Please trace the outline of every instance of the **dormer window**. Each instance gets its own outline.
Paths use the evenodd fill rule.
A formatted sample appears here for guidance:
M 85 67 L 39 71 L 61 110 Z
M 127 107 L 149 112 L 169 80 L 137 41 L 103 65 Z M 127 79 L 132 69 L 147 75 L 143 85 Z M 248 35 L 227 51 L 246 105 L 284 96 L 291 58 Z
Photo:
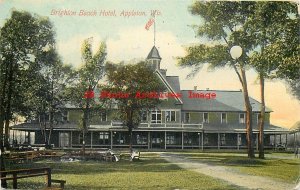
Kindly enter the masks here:
M 174 111 L 168 111 L 164 112 L 166 113 L 166 121 L 176 121 L 176 112 Z
M 203 113 L 203 122 L 205 123 L 209 123 L 209 117 L 208 113 Z
M 257 113 L 257 124 L 259 124 L 261 116 L 261 113 Z
M 240 113 L 239 116 L 239 123 L 245 123 L 245 114 L 244 113 Z
M 161 123 L 161 111 L 155 110 L 157 111 L 152 111 L 151 114 L 151 123 Z
M 221 113 L 221 123 L 227 123 L 227 114 L 225 113 Z

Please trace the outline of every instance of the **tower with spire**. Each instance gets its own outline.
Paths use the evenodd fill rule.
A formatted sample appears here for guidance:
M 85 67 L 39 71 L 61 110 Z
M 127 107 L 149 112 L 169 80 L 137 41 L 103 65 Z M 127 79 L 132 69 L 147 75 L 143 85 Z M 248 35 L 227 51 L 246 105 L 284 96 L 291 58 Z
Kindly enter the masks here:
M 154 70 L 160 70 L 160 66 L 161 58 L 159 54 L 158 49 L 154 46 L 156 45 L 154 45 L 148 55 L 146 59 Z

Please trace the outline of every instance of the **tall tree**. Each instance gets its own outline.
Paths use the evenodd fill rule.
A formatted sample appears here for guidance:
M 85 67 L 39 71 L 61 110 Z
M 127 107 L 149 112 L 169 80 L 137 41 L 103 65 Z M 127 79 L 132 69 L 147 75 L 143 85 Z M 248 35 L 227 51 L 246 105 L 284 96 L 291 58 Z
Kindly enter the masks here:
M 211 44 L 203 44 L 187 47 L 187 54 L 185 57 L 179 58 L 179 65 L 185 67 L 194 67 L 193 73 L 196 73 L 201 68 L 203 64 L 209 63 L 210 68 L 216 68 L 228 65 L 232 67 L 236 73 L 242 86 L 246 111 L 246 128 L 247 150 L 249 158 L 254 158 L 253 138 L 252 129 L 252 109 L 249 98 L 248 91 L 246 73 L 246 69 L 249 63 L 249 54 L 253 49 L 253 43 L 254 39 L 250 36 L 246 35 L 244 28 L 248 21 L 249 15 L 254 14 L 254 8 L 255 2 L 195 2 L 190 8 L 190 12 L 194 15 L 200 16 L 204 24 L 198 26 L 194 26 L 198 36 L 203 37 L 211 41 Z M 230 57 L 230 48 L 235 45 L 238 45 L 242 47 L 243 53 L 239 59 L 235 61 Z
M 1 151 L 4 151 L 4 142 L 8 148 L 9 128 L 9 122 L 12 116 L 12 111 L 18 111 L 19 107 L 22 103 L 23 99 L 17 97 L 22 97 L 23 90 L 21 82 L 22 80 L 24 82 L 31 79 L 22 78 L 26 72 L 31 72 L 29 71 L 34 63 L 34 57 L 39 57 L 44 48 L 48 44 L 54 44 L 54 34 L 51 22 L 46 18 L 35 15 L 33 17 L 29 12 L 12 11 L 11 16 L 4 24 L 1 28 L 0 39 L 0 55 L 1 59 L 0 74 L 1 72 L 0 79 L 1 86 L 0 93 L 0 133 L 1 137 L 0 141 Z M 5 169 L 2 161 L 1 163 L 1 170 Z M 2 136 L 4 130 L 4 138 Z M 4 128 L 4 122 L 5 124 L 5 131 Z
M 81 51 L 83 64 L 81 68 L 78 70 L 76 78 L 73 84 L 68 89 L 69 101 L 77 107 L 80 108 L 83 114 L 82 122 L 79 122 L 82 126 L 83 141 L 82 148 L 83 155 L 85 155 L 85 150 L 86 134 L 88 129 L 90 113 L 92 109 L 97 107 L 95 100 L 92 95 L 99 81 L 103 77 L 104 71 L 104 66 L 106 58 L 107 53 L 106 52 L 106 44 L 103 42 L 100 43 L 99 48 L 93 56 L 92 45 L 92 38 L 84 40 L 84 41 L 81 47 Z
M 198 36 L 205 36 L 217 43 L 217 45 L 208 46 L 202 45 L 188 48 L 188 56 L 181 60 L 181 64 L 185 66 L 189 65 L 193 66 L 195 65 L 199 67 L 199 63 L 209 62 L 211 67 L 223 66 L 229 63 L 238 75 L 244 89 L 245 105 L 247 112 L 247 134 L 248 156 L 253 157 L 252 145 L 250 145 L 252 137 L 251 132 L 251 106 L 249 103 L 245 73 L 245 67 L 254 67 L 257 71 L 260 79 L 261 93 L 261 106 L 259 128 L 259 157 L 264 159 L 264 151 L 263 138 L 265 111 L 264 88 L 265 78 L 282 78 L 286 80 L 291 84 L 296 84 L 295 81 L 299 81 L 300 70 L 299 59 L 299 21 L 296 4 L 288 2 L 218 2 L 204 3 L 196 2 L 191 8 L 191 13 L 202 16 L 206 23 L 198 28 Z M 228 49 L 235 44 L 242 46 L 244 52 L 241 58 L 238 60 L 239 64 L 235 65 L 227 56 Z M 218 47 L 224 47 L 219 52 L 215 51 Z M 238 74 L 237 66 L 241 68 Z
M 261 106 L 259 126 L 259 137 L 258 141 L 259 147 L 259 158 L 264 158 L 264 131 L 265 109 L 264 90 L 265 82 L 265 78 L 283 78 L 291 82 L 300 78 L 299 41 L 299 20 L 297 17 L 297 5 L 289 2 L 260 2 L 255 4 L 255 13 L 249 16 L 245 30 L 248 36 L 253 36 L 256 40 L 253 45 L 255 48 L 251 56 L 249 56 L 250 64 L 255 67 L 260 79 L 261 99 Z
M 65 89 L 73 80 L 74 71 L 71 66 L 67 65 L 63 65 L 56 51 L 53 47 L 48 47 L 43 53 L 36 61 L 41 68 L 35 72 L 35 80 L 31 81 L 30 86 L 27 86 L 28 90 L 23 93 L 26 98 L 25 106 L 26 104 L 27 109 L 26 113 L 22 114 L 24 116 L 29 120 L 38 118 L 40 125 L 42 134 L 43 134 L 46 147 L 50 145 L 51 140 L 51 136 L 54 125 L 62 122 L 59 116 L 61 116 L 65 105 L 67 103 L 67 99 Z
M 112 99 L 112 103 L 117 104 L 117 110 L 116 119 L 122 122 L 124 126 L 128 127 L 129 141 L 129 148 L 132 153 L 132 133 L 133 129 L 137 127 L 141 120 L 141 115 L 143 111 L 148 111 L 156 107 L 161 101 L 161 100 L 157 98 L 153 98 L 145 97 L 143 93 L 157 93 L 165 91 L 165 87 L 162 83 L 153 69 L 145 62 L 140 62 L 136 64 L 108 64 L 106 68 L 107 72 L 107 85 L 101 86 L 101 93 L 100 97 L 103 100 Z M 114 95 L 112 94 L 123 94 L 123 96 Z

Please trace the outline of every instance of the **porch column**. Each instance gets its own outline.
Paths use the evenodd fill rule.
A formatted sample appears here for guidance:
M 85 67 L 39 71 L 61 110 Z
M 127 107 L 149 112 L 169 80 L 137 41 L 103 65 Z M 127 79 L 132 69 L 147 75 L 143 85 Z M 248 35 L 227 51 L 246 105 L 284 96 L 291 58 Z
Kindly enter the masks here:
M 294 153 L 296 150 L 296 131 L 294 134 Z
M 202 131 L 201 136 L 201 148 L 203 151 L 203 141 L 204 143 L 203 139 L 204 135 L 204 131 Z
M 73 134 L 71 130 L 70 134 L 71 138 L 70 136 L 70 146 L 72 149 L 72 142 L 73 144 L 72 139 Z
M 201 143 L 200 145 L 201 141 L 200 136 L 200 132 L 196 133 L 198 134 L 198 138 L 199 150 L 201 147 Z
M 110 147 L 112 150 L 113 146 L 113 132 L 111 130 L 110 137 L 111 135 L 110 142 Z
M 91 148 L 94 146 L 92 145 L 93 143 L 93 131 L 91 131 Z
M 182 140 L 181 138 L 182 142 L 182 149 L 184 149 L 184 135 L 182 130 Z
M 12 130 L 13 134 L 13 143 L 15 140 L 15 130 Z
M 30 131 L 28 131 L 28 137 L 27 135 L 28 141 L 28 142 L 31 146 L 31 142 Z
M 237 134 L 237 150 L 239 150 L 239 136 L 240 136 L 238 132 Z
M 258 140 L 259 136 L 258 138 L 258 133 L 256 133 L 256 149 L 258 152 L 258 144 L 259 138 Z
M 288 134 L 286 132 L 286 137 L 285 141 L 286 139 L 285 146 L 285 150 L 287 150 L 288 140 Z
M 218 133 L 218 137 L 217 148 L 220 149 L 220 133 Z
M 166 130 L 165 132 L 164 145 L 164 149 L 166 149 L 166 138 L 167 134 L 166 136 Z
M 276 149 L 276 134 L 274 134 L 274 149 Z
M 150 131 L 148 131 L 148 149 L 150 149 L 151 145 L 150 147 L 151 143 L 151 140 Z
M 280 140 L 279 138 L 280 142 L 278 143 L 282 144 L 282 135 L 280 133 Z

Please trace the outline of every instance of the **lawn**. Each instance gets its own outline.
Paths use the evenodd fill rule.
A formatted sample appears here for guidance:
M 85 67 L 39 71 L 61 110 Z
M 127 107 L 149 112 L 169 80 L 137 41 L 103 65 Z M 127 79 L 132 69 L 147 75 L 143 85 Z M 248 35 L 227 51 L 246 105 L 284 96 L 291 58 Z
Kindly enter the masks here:
M 270 153 L 266 154 L 266 159 L 248 159 L 246 153 L 211 153 L 213 152 L 205 153 L 185 152 L 181 154 L 189 159 L 208 163 L 216 165 L 228 166 L 241 172 L 253 175 L 261 176 L 265 176 L 291 183 L 295 183 L 299 179 L 300 173 L 300 159 L 293 158 L 293 154 L 289 153 Z
M 122 160 L 119 162 L 99 162 L 95 161 L 77 162 L 71 162 L 65 163 L 57 161 L 41 161 L 16 165 L 7 165 L 8 169 L 24 168 L 43 167 L 51 167 L 53 172 L 52 179 L 62 179 L 67 181 L 66 185 L 66 189 L 74 190 L 105 189 L 185 189 L 206 189 L 210 190 L 235 189 L 240 189 L 223 181 L 217 180 L 208 176 L 202 175 L 195 172 L 185 170 L 160 158 L 158 154 L 142 153 L 142 157 L 139 161 L 131 162 L 127 160 Z M 29 178 L 19 181 L 19 188 L 28 189 L 40 189 L 43 187 L 44 177 L 35 177 L 33 178 Z M 11 181 L 9 183 L 11 186 Z

